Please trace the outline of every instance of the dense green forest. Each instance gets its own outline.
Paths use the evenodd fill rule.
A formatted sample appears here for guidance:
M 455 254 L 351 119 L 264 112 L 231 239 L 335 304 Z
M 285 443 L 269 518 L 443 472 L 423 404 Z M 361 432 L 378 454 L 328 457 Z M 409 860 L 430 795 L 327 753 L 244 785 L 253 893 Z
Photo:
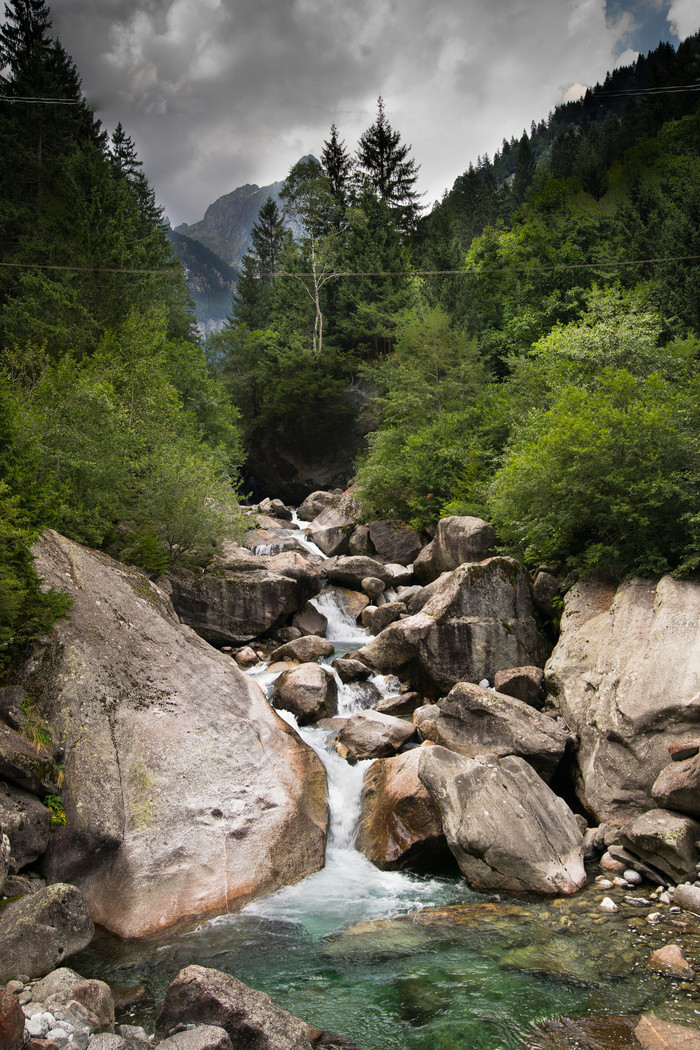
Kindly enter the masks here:
M 272 432 L 310 449 L 344 439 L 348 383 L 360 375 L 375 392 L 364 408 L 369 444 L 354 474 L 368 517 L 399 518 L 425 528 L 447 513 L 479 513 L 494 521 L 505 546 L 532 562 L 555 562 L 572 569 L 613 573 L 692 571 L 700 555 L 698 463 L 698 360 L 700 317 L 700 35 L 674 48 L 665 44 L 567 106 L 464 173 L 430 214 L 421 217 L 412 152 L 391 126 L 380 98 L 376 119 L 351 155 L 334 126 L 317 162 L 307 161 L 291 170 L 281 215 L 271 200 L 260 213 L 226 329 L 208 342 L 208 354 L 240 409 L 248 446 Z M 304 234 L 292 240 L 283 220 L 292 215 Z
M 236 491 L 246 452 L 262 441 L 291 444 L 310 456 L 344 442 L 357 407 L 347 392 L 363 385 L 366 448 L 353 470 L 368 517 L 397 517 L 427 528 L 446 513 L 479 513 L 495 521 L 505 547 L 534 562 L 612 573 L 695 571 L 700 557 L 698 349 L 700 345 L 700 36 L 658 49 L 523 134 L 469 168 L 428 215 L 417 193 L 418 164 L 379 100 L 375 119 L 351 153 L 334 125 L 316 160 L 307 157 L 289 172 L 280 208 L 270 199 L 260 211 L 224 330 L 200 345 L 179 261 L 131 140 L 121 125 L 107 136 L 82 97 L 78 71 L 54 35 L 45 0 L 11 0 L 0 33 L 0 570 L 0 670 L 65 607 L 58 597 L 41 594 L 27 548 L 46 525 L 156 573 L 181 559 L 203 560 L 217 539 L 237 528 Z
M 173 254 L 163 219 L 130 138 L 120 124 L 108 138 L 82 97 L 78 72 L 51 30 L 50 12 L 43 0 L 16 0 L 8 5 L 0 36 L 0 245 L 0 675 L 20 649 L 66 607 L 62 598 L 40 593 L 28 548 L 37 531 L 47 526 L 157 572 L 177 558 L 201 556 L 217 538 L 232 531 L 238 512 L 234 491 L 242 456 L 237 411 L 210 371 L 194 335 L 193 318 L 180 264 Z

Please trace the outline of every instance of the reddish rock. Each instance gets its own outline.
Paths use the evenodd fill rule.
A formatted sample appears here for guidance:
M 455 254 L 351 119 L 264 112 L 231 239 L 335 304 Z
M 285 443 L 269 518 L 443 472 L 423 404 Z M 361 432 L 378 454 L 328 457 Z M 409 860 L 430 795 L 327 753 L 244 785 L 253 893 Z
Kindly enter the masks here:
M 3 990 L 0 993 L 0 1050 L 18 1050 L 23 1043 L 24 1021 L 24 1014 L 16 995 Z
M 661 771 L 651 789 L 651 795 L 657 805 L 664 809 L 676 810 L 700 819 L 700 754 L 683 760 L 673 761 Z
M 688 738 L 671 742 L 668 746 L 669 753 L 673 761 L 679 762 L 696 756 L 700 750 L 700 739 L 696 738 Z
M 362 794 L 361 815 L 356 846 L 374 864 L 382 870 L 395 870 L 405 868 L 424 868 L 434 865 L 436 858 L 450 856 L 436 807 L 426 788 L 419 781 L 417 773 L 421 750 L 417 748 L 404 754 L 374 762 L 365 775 Z
M 667 944 L 653 952 L 647 961 L 647 968 L 653 972 L 688 980 L 692 980 L 694 976 L 694 971 L 684 956 L 680 946 L 676 944 Z

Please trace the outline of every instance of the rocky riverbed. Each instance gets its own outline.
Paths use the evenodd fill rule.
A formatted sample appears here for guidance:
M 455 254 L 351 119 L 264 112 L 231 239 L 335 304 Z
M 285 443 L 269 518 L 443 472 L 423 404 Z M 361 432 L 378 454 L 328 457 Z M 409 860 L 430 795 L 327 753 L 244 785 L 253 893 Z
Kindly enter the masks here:
M 33 984 L 80 951 L 112 934 L 111 947 L 147 937 L 175 946 L 180 969 L 198 960 L 189 929 L 218 914 L 234 925 L 277 890 L 281 909 L 294 909 L 287 889 L 321 870 L 337 845 L 327 803 L 335 790 L 326 751 L 356 778 L 357 806 L 349 831 L 373 872 L 405 872 L 415 896 L 353 923 L 349 913 L 322 936 L 324 959 L 401 958 L 447 939 L 450 953 L 476 954 L 488 967 L 569 988 L 625 987 L 623 1012 L 606 992 L 570 1000 L 572 1014 L 605 1015 L 621 1046 L 696 1046 L 698 949 L 700 805 L 699 583 L 666 578 L 609 584 L 561 580 L 554 565 L 531 571 L 498 553 L 492 528 L 477 518 L 446 518 L 428 538 L 397 522 L 362 523 L 352 493 L 314 493 L 296 513 L 273 500 L 252 509 L 244 546 L 225 545 L 206 570 L 176 572 L 154 579 L 49 532 L 36 545 L 37 568 L 47 584 L 69 591 L 73 612 L 38 645 L 13 685 L 0 689 L 0 878 L 6 902 L 0 914 L 0 978 L 8 982 L 9 1050 L 30 1038 L 47 1050 L 64 1045 L 56 1035 L 19 1030 L 15 1004 L 43 1006 L 59 1029 L 71 998 L 53 1014 Z M 594 1046 L 605 1024 L 594 1020 L 542 1028 L 537 1046 Z M 425 979 L 423 1016 L 434 1045 L 459 1045 L 436 1033 L 426 1016 L 449 1013 L 442 981 Z M 511 1033 L 474 1046 L 515 1046 L 532 1037 L 515 1022 Z M 78 957 L 84 977 L 113 976 L 88 950 Z M 362 1047 L 421 1046 L 413 1037 L 375 1043 L 361 1025 Z M 437 876 L 448 889 L 443 904 L 420 889 Z M 670 1043 L 656 1023 L 683 1025 Z M 144 1041 L 145 1033 L 113 1033 L 109 1037 Z M 337 615 L 346 625 L 342 646 L 334 632 Z M 528 1025 L 544 1013 L 523 1008 Z M 88 1025 L 90 1044 L 106 1032 Z M 567 1013 L 566 994 L 555 1012 Z

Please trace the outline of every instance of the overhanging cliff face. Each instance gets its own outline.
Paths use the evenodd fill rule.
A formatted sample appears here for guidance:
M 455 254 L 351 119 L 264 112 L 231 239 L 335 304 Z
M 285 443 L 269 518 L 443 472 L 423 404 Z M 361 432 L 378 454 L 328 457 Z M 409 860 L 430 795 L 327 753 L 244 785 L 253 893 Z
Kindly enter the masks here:
M 301 879 L 323 865 L 327 820 L 325 772 L 317 757 L 270 707 L 258 686 L 245 677 L 232 662 L 179 622 L 166 595 L 140 573 L 49 531 L 35 544 L 36 570 L 48 585 L 67 591 L 75 603 L 69 618 L 59 623 L 30 659 L 25 684 L 65 752 L 64 806 L 68 823 L 54 834 L 46 865 L 48 880 L 73 882 L 84 892 L 94 921 L 122 937 L 141 937 L 169 927 L 239 908 L 249 900 Z

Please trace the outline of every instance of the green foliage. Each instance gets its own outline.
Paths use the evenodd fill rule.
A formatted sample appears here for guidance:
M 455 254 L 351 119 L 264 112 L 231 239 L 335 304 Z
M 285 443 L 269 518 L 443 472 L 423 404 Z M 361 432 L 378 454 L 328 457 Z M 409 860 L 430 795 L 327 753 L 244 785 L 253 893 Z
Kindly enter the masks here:
M 489 494 L 490 514 L 502 538 L 532 563 L 560 560 L 581 571 L 601 571 L 614 575 L 664 572 L 700 556 L 697 516 L 700 509 L 697 460 L 700 449 L 696 383 L 688 390 L 677 390 L 658 373 L 641 379 L 622 368 L 604 368 L 589 389 L 569 384 L 559 389 L 549 409 L 531 413 L 495 476 Z
M 66 816 L 60 795 L 47 794 L 43 800 L 43 804 L 50 809 L 52 815 L 51 822 L 52 827 L 66 826 Z
M 68 612 L 71 602 L 66 596 L 54 591 L 42 592 L 39 580 L 34 570 L 30 547 L 34 537 L 20 508 L 18 498 L 11 495 L 5 482 L 0 479 L 0 682 L 14 660 L 39 636 L 47 631 L 54 622 Z

